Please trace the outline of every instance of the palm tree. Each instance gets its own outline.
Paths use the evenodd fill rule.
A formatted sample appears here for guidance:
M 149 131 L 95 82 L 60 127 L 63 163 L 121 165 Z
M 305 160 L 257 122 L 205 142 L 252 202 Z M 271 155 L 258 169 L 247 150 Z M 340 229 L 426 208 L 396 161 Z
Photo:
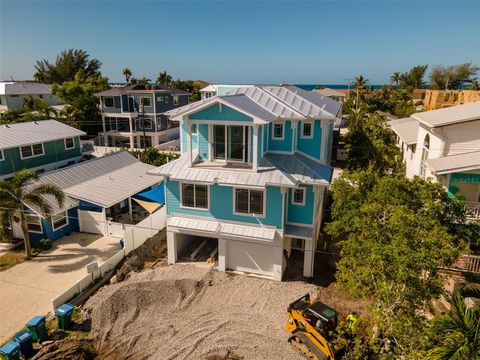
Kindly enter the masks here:
M 394 72 L 390 78 L 391 83 L 395 85 L 396 89 L 397 87 L 398 89 L 401 77 L 401 76 L 400 72 Z
M 436 360 L 443 360 L 480 359 L 480 305 L 476 303 L 473 307 L 467 308 L 464 297 L 461 291 L 453 294 L 450 298 L 451 308 L 448 314 L 441 315 L 434 319 L 432 327 L 432 331 L 436 338 L 436 346 L 429 351 L 430 358 Z
M 137 80 L 137 81 L 139 85 L 146 85 L 152 80 L 145 77 L 143 77 Z
M 356 87 L 356 109 L 358 109 L 359 105 L 360 95 L 363 91 L 368 81 L 368 79 L 364 78 L 363 75 L 359 75 L 359 76 L 355 78 L 354 86 Z
M 40 211 L 43 217 L 47 217 L 51 216 L 52 207 L 45 197 L 50 196 L 58 203 L 59 207 L 63 206 L 65 194 L 57 185 L 44 183 L 38 184 L 32 183 L 38 180 L 39 177 L 37 173 L 31 170 L 20 170 L 15 173 L 12 179 L 8 180 L 0 180 L 0 233 L 4 235 L 9 223 L 16 218 L 20 217 L 21 226 L 24 238 L 25 250 L 27 258 L 31 256 L 31 247 L 26 218 L 26 214 L 24 210 L 24 203 L 34 207 Z
M 173 79 L 171 75 L 169 75 L 164 69 L 164 71 L 159 73 L 159 76 L 158 76 L 156 81 L 157 83 L 162 85 L 169 86 L 172 84 Z
M 130 79 L 132 75 L 132 71 L 130 69 L 126 68 L 122 70 L 123 75 L 125 78 L 126 83 L 129 83 L 130 81 Z

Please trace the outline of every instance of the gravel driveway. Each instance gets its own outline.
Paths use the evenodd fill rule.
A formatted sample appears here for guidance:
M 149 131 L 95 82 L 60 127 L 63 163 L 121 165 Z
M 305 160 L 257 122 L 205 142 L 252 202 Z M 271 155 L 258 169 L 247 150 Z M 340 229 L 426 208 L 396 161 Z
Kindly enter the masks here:
M 128 358 L 135 359 L 203 359 L 211 355 L 226 355 L 228 350 L 246 359 L 303 359 L 287 342 L 288 334 L 283 330 L 285 311 L 289 303 L 307 292 L 317 294 L 318 287 L 301 282 L 280 282 L 215 271 L 184 264 L 176 264 L 135 274 L 124 282 L 105 287 L 88 301 L 86 307 L 92 314 L 92 334 L 97 341 L 102 359 Z
M 118 239 L 111 237 L 104 237 L 98 235 L 79 233 L 73 233 L 69 236 L 60 239 L 52 250 L 43 252 L 31 260 L 17 265 L 0 273 L 0 343 L 4 342 L 16 332 L 21 330 L 25 324 L 35 315 L 42 315 L 52 310 L 52 299 L 73 285 L 81 278 L 86 275 L 85 265 L 94 261 L 101 263 L 105 261 L 120 249 Z

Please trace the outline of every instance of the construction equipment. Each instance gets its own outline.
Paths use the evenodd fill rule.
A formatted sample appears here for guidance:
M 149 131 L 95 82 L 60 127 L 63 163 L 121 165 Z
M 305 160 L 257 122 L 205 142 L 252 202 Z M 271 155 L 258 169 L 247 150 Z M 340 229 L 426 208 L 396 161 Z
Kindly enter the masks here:
M 305 354 L 309 359 L 320 360 L 335 360 L 335 356 L 340 354 L 341 350 L 344 346 L 345 342 L 337 336 L 336 330 L 338 313 L 336 311 L 319 301 L 311 301 L 309 293 L 291 303 L 288 307 L 287 312 L 287 320 L 285 324 L 285 328 L 291 335 L 288 341 L 297 349 Z

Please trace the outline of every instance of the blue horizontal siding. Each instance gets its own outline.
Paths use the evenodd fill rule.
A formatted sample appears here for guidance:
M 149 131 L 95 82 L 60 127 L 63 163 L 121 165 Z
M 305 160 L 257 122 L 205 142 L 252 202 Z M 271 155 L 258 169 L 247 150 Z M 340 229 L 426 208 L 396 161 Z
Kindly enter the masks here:
M 221 110 L 218 103 L 213 105 L 190 115 L 189 116 L 190 119 L 201 120 L 208 120 L 231 121 L 242 121 L 253 122 L 253 118 L 229 107 L 224 105 L 221 106 Z
M 221 186 L 215 184 L 210 186 L 210 208 L 208 211 L 182 208 L 180 201 L 180 182 L 169 180 L 166 183 L 166 193 L 167 215 L 176 214 L 190 215 L 209 218 L 243 222 L 250 223 L 276 226 L 278 228 L 282 228 L 282 195 L 279 187 L 267 187 L 266 194 L 266 214 L 265 218 L 259 218 L 248 216 L 235 215 L 233 212 L 233 187 Z
M 313 186 L 307 185 L 309 186 L 305 186 L 306 190 L 305 195 L 306 197 L 304 206 L 292 204 L 292 200 L 293 194 L 294 189 L 289 189 L 288 194 L 288 213 L 287 222 L 306 224 L 313 224 L 314 198 Z
M 43 233 L 42 234 L 29 232 L 29 236 L 32 243 L 36 245 L 42 239 L 49 239 L 53 241 L 57 240 L 62 237 L 68 235 L 73 232 L 79 232 L 78 212 L 77 208 L 73 208 L 68 210 L 68 214 L 69 218 L 68 221 L 68 225 L 62 228 L 57 230 L 53 230 L 53 226 L 51 220 L 43 219 L 41 220 Z
M 303 122 L 298 122 L 297 129 L 297 149 L 302 152 L 311 156 L 321 161 L 322 136 L 321 120 L 315 120 L 313 127 L 313 139 L 306 139 L 301 137 L 302 133 Z
M 269 150 L 273 151 L 292 152 L 292 134 L 291 121 L 288 120 L 283 123 L 284 127 L 284 140 L 274 139 L 273 136 L 273 123 L 269 123 L 268 126 L 269 148 Z

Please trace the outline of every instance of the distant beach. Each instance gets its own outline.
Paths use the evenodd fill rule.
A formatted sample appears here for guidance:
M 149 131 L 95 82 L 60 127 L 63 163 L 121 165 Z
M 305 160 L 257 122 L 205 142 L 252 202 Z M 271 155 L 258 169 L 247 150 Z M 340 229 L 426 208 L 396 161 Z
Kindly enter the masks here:
M 308 91 L 312 91 L 314 89 L 318 87 L 324 87 L 334 89 L 342 90 L 346 90 L 348 89 L 348 85 L 344 84 L 340 85 L 336 84 L 296 84 L 295 86 Z M 384 85 L 367 85 L 367 88 L 370 88 L 371 86 L 375 89 L 381 89 L 381 87 L 386 85 Z M 351 84 L 350 89 L 352 89 L 355 87 Z

